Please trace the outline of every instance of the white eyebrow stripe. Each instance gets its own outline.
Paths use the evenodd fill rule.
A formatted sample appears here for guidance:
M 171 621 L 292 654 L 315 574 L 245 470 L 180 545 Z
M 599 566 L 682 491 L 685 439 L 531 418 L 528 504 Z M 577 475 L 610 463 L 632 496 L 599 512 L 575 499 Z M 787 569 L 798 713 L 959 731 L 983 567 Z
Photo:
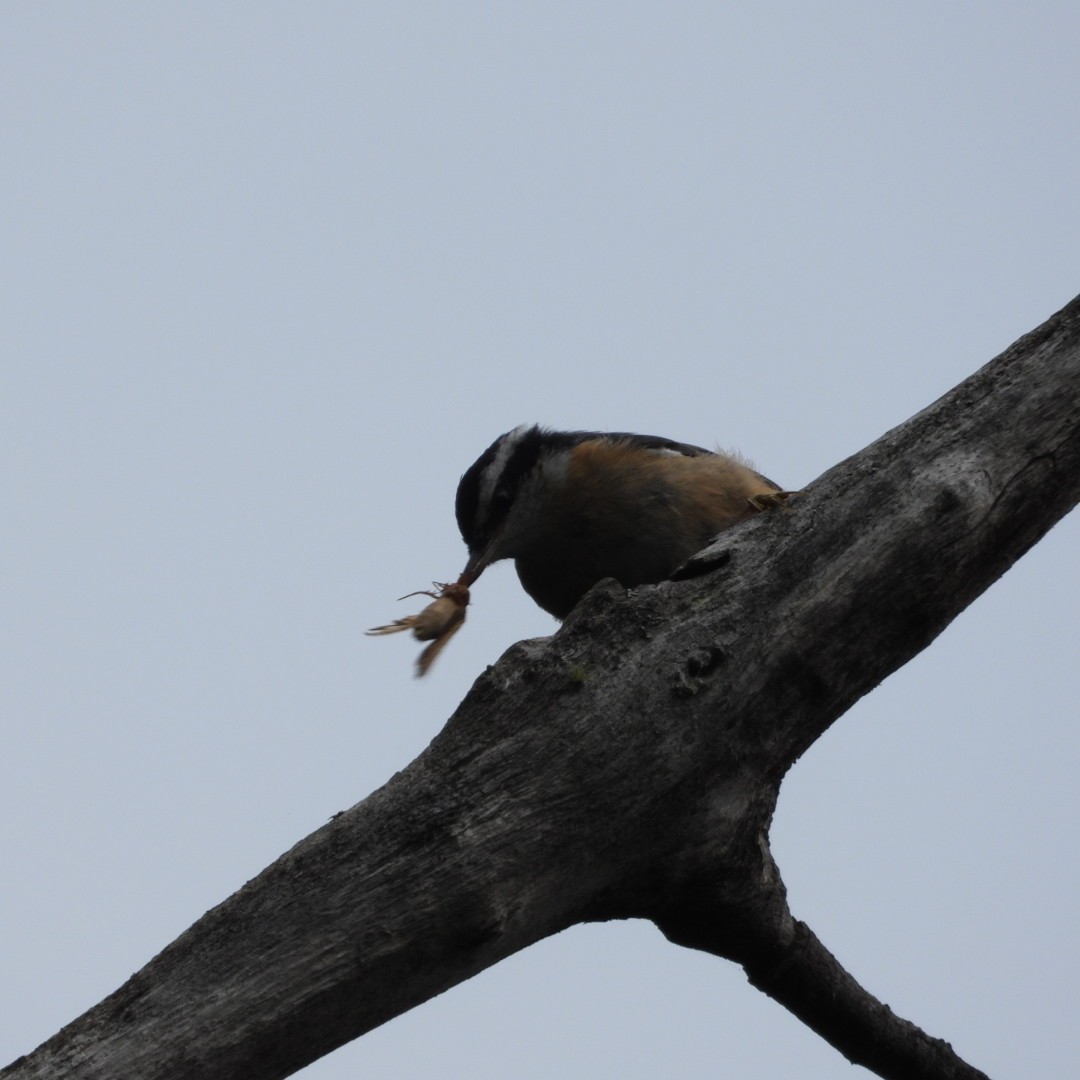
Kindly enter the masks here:
M 494 458 L 482 475 L 477 510 L 477 527 L 481 527 L 491 504 L 498 481 L 502 475 L 510 458 L 516 449 L 523 436 L 533 425 L 521 424 L 506 434 Z

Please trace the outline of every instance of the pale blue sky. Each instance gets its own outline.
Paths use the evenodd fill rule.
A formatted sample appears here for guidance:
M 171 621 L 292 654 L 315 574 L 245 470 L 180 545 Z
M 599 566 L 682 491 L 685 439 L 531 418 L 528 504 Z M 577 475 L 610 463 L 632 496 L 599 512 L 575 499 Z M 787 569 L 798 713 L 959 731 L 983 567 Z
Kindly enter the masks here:
M 923 407 L 1080 292 L 1080 11 L 1075 4 L 319 3 L 7 3 L 0 9 L 0 301 L 2 481 L 0 695 L 6 737 L 0 803 L 0 1064 L 28 1050 L 117 986 L 188 925 L 300 838 L 374 789 L 425 747 L 478 673 L 516 639 L 554 630 L 505 567 L 484 576 L 465 628 L 422 684 L 411 679 L 412 642 L 364 639 L 363 629 L 409 610 L 394 598 L 459 571 L 464 557 L 451 510 L 456 479 L 495 435 L 521 422 L 641 431 L 740 449 L 780 483 L 796 488 Z M 868 988 L 997 1079 L 1065 1075 L 1075 1068 L 1080 942 L 1072 929 L 1078 892 L 1076 674 L 1080 599 L 1075 517 L 1059 527 L 917 659 L 836 724 L 784 782 L 774 842 L 795 909 Z M 582 927 L 527 951 L 305 1070 L 303 1077 L 712 1077 L 841 1080 L 852 1067 L 723 961 L 675 948 L 642 923 Z

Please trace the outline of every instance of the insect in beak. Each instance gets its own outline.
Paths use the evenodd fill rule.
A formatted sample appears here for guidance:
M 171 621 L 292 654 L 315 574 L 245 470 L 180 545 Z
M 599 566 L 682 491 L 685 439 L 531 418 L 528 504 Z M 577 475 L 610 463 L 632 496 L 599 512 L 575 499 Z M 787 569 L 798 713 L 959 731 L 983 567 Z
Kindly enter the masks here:
M 417 678 L 424 675 L 450 639 L 464 623 L 470 598 L 468 586 L 478 574 L 469 576 L 468 568 L 455 583 L 433 583 L 433 588 L 438 591 L 422 590 L 408 594 L 399 599 L 417 595 L 428 595 L 434 599 L 418 614 L 401 618 L 392 623 L 370 629 L 366 633 L 372 636 L 380 636 L 410 630 L 417 640 L 430 642 L 417 660 Z

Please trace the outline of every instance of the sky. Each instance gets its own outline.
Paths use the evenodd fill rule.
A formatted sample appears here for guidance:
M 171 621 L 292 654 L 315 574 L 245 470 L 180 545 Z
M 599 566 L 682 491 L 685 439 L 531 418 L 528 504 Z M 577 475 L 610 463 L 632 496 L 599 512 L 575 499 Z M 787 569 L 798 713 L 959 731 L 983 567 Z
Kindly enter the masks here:
M 739 450 L 784 487 L 799 488 L 940 396 L 1080 292 L 1079 8 L 1073 3 L 984 4 L 418 3 L 8 3 L 0 7 L 0 597 L 0 776 L 0 1065 L 28 1051 L 106 995 L 205 912 L 336 812 L 358 802 L 424 750 L 477 675 L 515 641 L 556 630 L 503 565 L 476 587 L 468 623 L 423 682 L 412 679 L 413 641 L 365 638 L 363 630 L 415 609 L 395 598 L 457 574 L 465 557 L 452 512 L 457 479 L 496 435 L 520 423 L 632 431 Z M 1080 975 L 1076 669 L 1080 643 L 1079 520 L 1067 518 L 924 652 L 841 718 L 784 780 L 772 840 L 793 908 L 870 991 L 997 1079 L 1067 1075 L 1075 1066 Z M 523 952 L 303 1070 L 305 1080 L 409 1076 L 650 1078 L 665 1075 L 836 1080 L 854 1075 L 844 1059 L 724 961 L 668 944 L 648 922 L 578 927 Z

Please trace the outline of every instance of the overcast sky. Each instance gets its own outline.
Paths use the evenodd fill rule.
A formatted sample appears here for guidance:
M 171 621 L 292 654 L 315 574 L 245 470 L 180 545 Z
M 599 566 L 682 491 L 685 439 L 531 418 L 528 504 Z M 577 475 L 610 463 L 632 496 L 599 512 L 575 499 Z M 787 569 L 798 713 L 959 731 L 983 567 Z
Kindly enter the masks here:
M 413 642 L 362 637 L 365 628 L 413 610 L 394 598 L 460 571 L 464 554 L 452 514 L 457 478 L 497 434 L 521 422 L 638 431 L 739 449 L 782 485 L 798 488 L 935 399 L 1080 292 L 1080 10 L 1075 3 L 113 3 L 6 2 L 0 9 L 0 266 L 0 516 L 2 775 L 0 790 L 0 1065 L 26 1052 L 115 988 L 185 928 L 302 837 L 379 786 L 426 747 L 479 672 L 515 640 L 555 630 L 505 566 L 484 575 L 466 626 L 423 682 L 412 680 Z M 1078 522 L 1067 519 L 917 658 L 840 720 L 784 781 L 773 840 L 793 908 L 871 991 L 997 1079 L 1071 1074 L 1080 988 L 1077 809 Z M 854 1075 L 846 1061 L 722 960 L 670 946 L 649 923 L 582 926 L 516 956 L 309 1067 L 303 1077 L 711 1077 L 837 1080 Z

